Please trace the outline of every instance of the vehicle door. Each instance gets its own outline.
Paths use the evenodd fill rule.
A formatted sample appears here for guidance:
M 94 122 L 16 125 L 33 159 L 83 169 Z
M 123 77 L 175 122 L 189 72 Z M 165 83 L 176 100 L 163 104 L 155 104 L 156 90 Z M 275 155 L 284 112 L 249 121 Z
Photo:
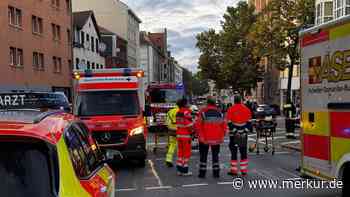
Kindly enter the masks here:
M 74 123 L 66 133 L 66 139 L 70 154 L 73 161 L 75 171 L 80 180 L 81 185 L 83 186 L 86 191 L 90 193 L 94 197 L 109 197 L 114 196 L 115 192 L 115 185 L 114 176 L 113 172 L 104 161 L 103 156 L 100 152 L 96 144 L 93 139 L 89 137 L 86 126 L 82 123 Z

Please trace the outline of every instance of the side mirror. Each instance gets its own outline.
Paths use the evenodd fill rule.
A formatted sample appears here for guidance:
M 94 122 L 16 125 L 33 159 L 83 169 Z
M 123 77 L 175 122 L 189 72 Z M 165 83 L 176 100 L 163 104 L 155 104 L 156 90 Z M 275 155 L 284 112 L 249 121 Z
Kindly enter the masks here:
M 106 163 L 118 161 L 124 160 L 122 159 L 124 158 L 121 152 L 117 150 L 112 150 L 112 149 L 110 150 L 106 150 L 105 157 L 105 161 Z

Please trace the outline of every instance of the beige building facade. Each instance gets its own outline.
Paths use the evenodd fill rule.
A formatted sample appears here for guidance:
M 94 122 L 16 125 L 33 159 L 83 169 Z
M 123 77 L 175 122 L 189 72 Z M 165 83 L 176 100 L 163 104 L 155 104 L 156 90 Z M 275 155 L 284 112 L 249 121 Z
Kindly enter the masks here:
M 100 0 L 73 0 L 72 3 L 74 12 L 81 11 L 92 10 L 94 13 L 98 24 L 103 27 L 109 30 L 122 38 L 128 41 L 128 48 L 127 52 L 128 58 L 128 63 L 130 67 L 138 67 L 140 63 L 139 56 L 140 56 L 139 25 L 141 21 L 136 15 L 126 4 L 119 0 L 103 0 L 103 4 Z

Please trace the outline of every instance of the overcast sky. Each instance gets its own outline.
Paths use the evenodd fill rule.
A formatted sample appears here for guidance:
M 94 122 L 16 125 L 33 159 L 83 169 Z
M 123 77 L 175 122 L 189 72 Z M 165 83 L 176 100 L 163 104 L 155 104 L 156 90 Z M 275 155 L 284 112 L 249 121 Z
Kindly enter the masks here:
M 141 19 L 143 22 L 141 25 L 141 30 L 152 31 L 158 31 L 163 28 L 168 28 L 168 43 L 170 46 L 170 50 L 175 58 L 177 59 L 182 66 L 188 68 L 192 71 L 196 71 L 199 54 L 199 52 L 195 47 L 196 41 L 195 37 L 197 33 L 201 32 L 210 28 L 219 29 L 222 18 L 227 6 L 233 6 L 240 0 L 121 0 L 130 6 Z

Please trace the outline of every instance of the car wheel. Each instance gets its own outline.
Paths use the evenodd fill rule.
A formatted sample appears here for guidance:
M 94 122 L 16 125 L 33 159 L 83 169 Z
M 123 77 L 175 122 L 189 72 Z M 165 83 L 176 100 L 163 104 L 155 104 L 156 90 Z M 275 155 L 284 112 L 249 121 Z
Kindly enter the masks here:
M 347 164 L 344 169 L 343 173 L 342 182 L 343 180 L 342 196 L 343 197 L 348 197 L 350 194 L 350 174 L 349 176 L 350 172 L 350 164 Z

